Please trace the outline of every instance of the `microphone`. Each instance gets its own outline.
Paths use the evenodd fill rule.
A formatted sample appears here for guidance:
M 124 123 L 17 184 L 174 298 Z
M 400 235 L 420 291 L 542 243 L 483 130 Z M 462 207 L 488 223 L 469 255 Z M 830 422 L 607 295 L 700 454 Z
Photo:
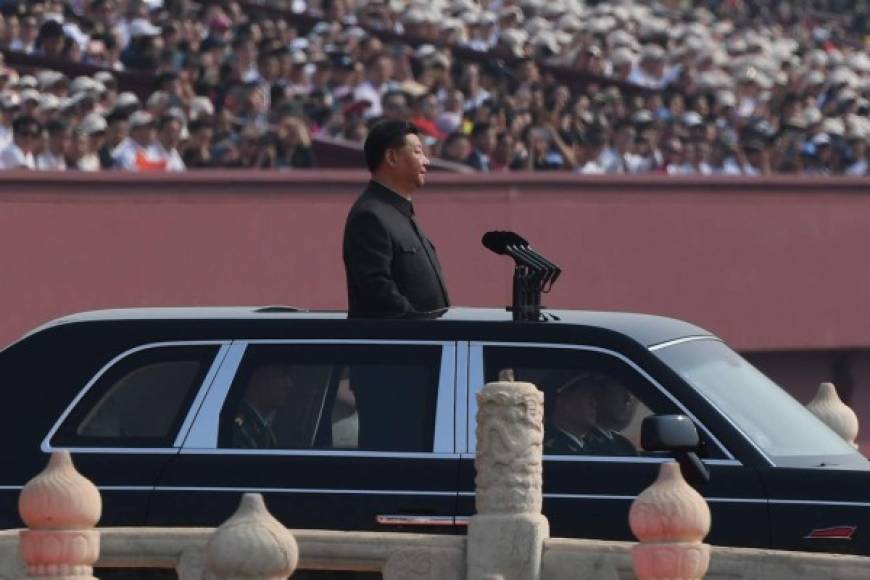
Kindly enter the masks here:
M 512 232 L 506 231 L 489 231 L 484 234 L 481 241 L 486 248 L 497 254 L 503 255 L 508 254 L 508 246 L 516 247 L 527 246 L 528 242 L 520 236 Z

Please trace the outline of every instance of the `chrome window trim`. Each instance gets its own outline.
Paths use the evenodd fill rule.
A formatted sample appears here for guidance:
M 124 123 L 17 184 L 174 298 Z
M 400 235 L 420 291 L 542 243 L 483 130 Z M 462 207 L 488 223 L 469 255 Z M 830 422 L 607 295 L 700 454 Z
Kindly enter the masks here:
M 154 491 L 171 492 L 221 492 L 238 493 L 242 492 L 300 494 L 323 495 L 384 495 L 456 497 L 456 491 L 416 490 L 400 490 L 338 489 L 304 488 L 290 488 L 258 487 L 254 486 L 248 487 L 200 486 L 155 486 Z
M 458 341 L 456 348 L 456 369 L 454 419 L 456 453 L 463 454 L 467 452 L 467 432 L 468 418 L 467 414 L 468 408 L 466 403 L 469 389 L 469 370 L 468 366 L 469 356 L 469 341 Z
M 474 383 L 480 384 L 476 389 L 482 388 L 484 378 L 482 349 L 486 346 L 505 347 L 542 348 L 572 350 L 580 350 L 599 353 L 615 357 L 630 367 L 655 387 L 679 409 L 704 431 L 711 441 L 715 443 L 728 459 L 737 461 L 727 448 L 687 408 L 656 380 L 630 359 L 620 353 L 606 348 L 582 345 L 558 343 L 474 341 L 470 343 L 469 355 L 470 359 L 469 369 L 470 377 L 470 385 L 468 399 L 468 417 L 475 417 L 477 413 L 477 406 Z M 476 434 L 469 426 L 467 448 L 469 453 L 473 453 L 476 448 Z
M 73 454 L 122 454 L 127 455 L 136 454 L 167 455 L 175 455 L 179 453 L 179 449 L 174 447 L 152 448 L 122 447 L 52 447 L 48 452 L 55 450 L 62 449 L 66 450 Z
M 546 499 L 601 500 L 634 501 L 637 496 L 631 495 L 588 494 L 548 493 L 544 493 L 542 497 Z M 767 498 L 752 498 L 704 497 L 705 501 L 711 503 L 768 504 Z M 474 493 L 462 492 L 459 496 L 466 497 L 474 496 Z M 469 516 L 457 516 L 466 518 Z
M 316 457 L 382 458 L 429 459 L 459 459 L 461 454 L 455 453 L 418 452 L 364 451 L 349 449 L 318 449 L 314 450 L 298 449 L 252 449 L 210 448 L 204 449 L 194 448 L 182 448 L 179 453 L 183 455 L 223 455 L 244 456 L 248 455 L 257 456 Z
M 432 451 L 420 452 L 424 457 L 431 457 L 435 454 L 453 454 L 455 449 L 454 428 L 450 423 L 455 394 L 455 371 L 449 368 L 450 363 L 456 366 L 456 341 L 442 341 L 381 339 L 246 339 L 234 341 L 200 411 L 194 421 L 190 434 L 184 443 L 181 453 L 201 452 L 206 450 L 239 454 L 246 454 L 266 452 L 277 455 L 305 455 L 334 454 L 365 457 L 368 452 L 345 449 L 339 450 L 258 450 L 223 449 L 217 448 L 220 411 L 248 345 L 290 345 L 294 344 L 317 345 L 341 345 L 345 344 L 364 345 L 431 346 L 441 346 L 441 356 Z M 384 453 L 383 457 L 402 457 L 402 452 L 375 452 Z
M 202 341 L 167 341 L 142 344 L 127 350 L 115 356 L 100 369 L 86 384 L 69 404 L 42 441 L 40 449 L 47 453 L 57 449 L 50 444 L 51 440 L 75 407 L 86 395 L 97 381 L 112 367 L 123 359 L 138 352 L 150 349 L 176 346 L 227 345 L 231 341 L 223 340 L 204 340 Z M 163 449 L 173 450 L 174 448 L 168 447 Z M 206 380 L 200 386 L 201 390 Z M 90 448 L 74 448 L 78 449 L 92 449 Z M 219 352 L 215 356 L 216 360 Z
M 174 448 L 180 448 L 186 438 L 195 418 L 198 413 L 219 369 L 223 363 L 225 357 L 230 347 L 229 343 L 222 344 L 194 399 L 188 410 L 187 414 L 174 443 Z
M 649 346 L 648 348 L 651 352 L 671 346 L 688 342 L 703 340 L 716 340 L 721 342 L 721 340 L 717 337 L 709 335 L 694 335 L 677 339 L 666 341 Z
M 630 463 L 635 464 L 639 463 L 660 464 L 674 461 L 673 457 L 624 456 L 558 455 L 544 454 L 543 458 L 548 461 L 561 462 L 580 462 L 603 463 Z M 704 465 L 732 466 L 743 466 L 739 461 L 732 459 L 703 459 Z
M 703 391 L 693 387 L 696 392 L 722 417 L 753 447 L 770 466 L 776 466 L 776 464 L 770 456 L 756 444 L 756 442 L 739 426 L 734 422 L 730 416 L 723 412 L 719 406 Z M 712 337 L 697 337 L 692 340 L 672 341 L 668 343 L 663 343 L 657 350 L 683 343 L 704 340 L 709 340 L 725 344 L 720 338 Z
M 771 499 L 768 503 L 779 505 L 818 505 L 834 507 L 870 507 L 870 502 L 831 501 L 827 500 L 817 500 L 801 499 L 797 500 L 775 499 Z
M 217 447 L 219 414 L 227 394 L 246 350 L 246 343 L 235 340 L 230 346 L 222 364 L 194 420 L 190 430 L 182 446 L 182 453 L 189 448 L 213 448 Z M 212 423 L 202 417 L 216 417 Z

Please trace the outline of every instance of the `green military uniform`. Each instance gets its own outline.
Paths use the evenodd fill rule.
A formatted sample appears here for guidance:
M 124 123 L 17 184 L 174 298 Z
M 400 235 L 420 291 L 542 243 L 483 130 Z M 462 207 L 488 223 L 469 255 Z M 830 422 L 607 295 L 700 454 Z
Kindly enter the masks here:
M 579 438 L 557 427 L 551 423 L 547 422 L 544 426 L 544 433 L 543 454 L 557 455 L 588 454 L 586 441 L 584 436 Z
M 618 432 L 603 429 L 597 425 L 588 433 L 583 437 L 587 442 L 587 454 L 597 455 L 618 456 L 636 456 L 637 452 L 636 448 L 628 439 Z
M 636 456 L 637 452 L 633 444 L 626 438 L 620 434 L 612 431 L 607 431 L 597 426 L 582 436 L 578 437 L 561 429 L 550 423 L 545 423 L 544 430 L 544 436 L 543 453 L 555 455 L 573 455 L 622 456 Z
M 277 444 L 277 439 L 269 422 L 247 401 L 243 400 L 233 421 L 232 428 L 232 444 L 233 448 L 267 449 L 275 448 Z

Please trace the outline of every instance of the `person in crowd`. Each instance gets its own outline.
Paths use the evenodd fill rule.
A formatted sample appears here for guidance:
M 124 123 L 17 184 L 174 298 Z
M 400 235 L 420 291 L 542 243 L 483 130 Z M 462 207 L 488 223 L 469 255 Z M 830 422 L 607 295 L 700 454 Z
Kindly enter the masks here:
M 104 153 L 108 154 L 109 149 L 106 145 L 108 124 L 105 118 L 97 113 L 92 113 L 83 119 L 77 128 L 75 138 L 79 144 L 80 155 L 77 161 L 77 169 L 84 171 L 98 171 L 102 169 L 112 168 L 103 166 L 103 157 Z
M 129 119 L 130 133 L 112 152 L 115 167 L 122 170 L 137 171 L 164 170 L 166 166 L 166 161 L 160 157 L 154 149 L 155 139 L 155 123 L 151 114 L 143 110 L 133 112 Z
M 56 118 L 49 121 L 45 126 L 45 132 L 47 135 L 47 145 L 43 151 L 36 157 L 36 168 L 40 170 L 63 170 L 67 169 L 67 156 L 70 150 L 72 133 L 70 128 L 64 120 Z
M 39 142 L 42 137 L 42 128 L 36 119 L 30 116 L 21 115 L 14 120 L 12 126 L 12 142 L 0 151 L 0 169 L 36 169 L 35 154 L 38 150 Z
M 186 171 L 186 166 L 178 150 L 181 138 L 182 124 L 178 117 L 171 114 L 165 114 L 158 119 L 156 126 L 157 130 L 156 137 L 153 144 L 153 156 L 161 161 L 167 171 Z
M 471 133 L 471 139 L 472 151 L 466 159 L 466 163 L 478 171 L 487 172 L 491 171 L 493 163 L 491 158 L 496 146 L 496 130 L 489 123 L 483 122 L 475 125 Z

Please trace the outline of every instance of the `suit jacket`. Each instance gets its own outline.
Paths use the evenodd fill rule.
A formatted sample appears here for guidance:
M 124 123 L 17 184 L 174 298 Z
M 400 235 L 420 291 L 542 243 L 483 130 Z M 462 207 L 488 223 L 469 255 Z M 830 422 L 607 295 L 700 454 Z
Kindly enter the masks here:
M 439 310 L 449 306 L 449 300 L 435 248 L 414 219 L 413 206 L 408 200 L 375 181 L 371 181 L 350 210 L 344 230 L 343 255 L 347 280 L 349 315 L 353 317 L 398 317 Z

